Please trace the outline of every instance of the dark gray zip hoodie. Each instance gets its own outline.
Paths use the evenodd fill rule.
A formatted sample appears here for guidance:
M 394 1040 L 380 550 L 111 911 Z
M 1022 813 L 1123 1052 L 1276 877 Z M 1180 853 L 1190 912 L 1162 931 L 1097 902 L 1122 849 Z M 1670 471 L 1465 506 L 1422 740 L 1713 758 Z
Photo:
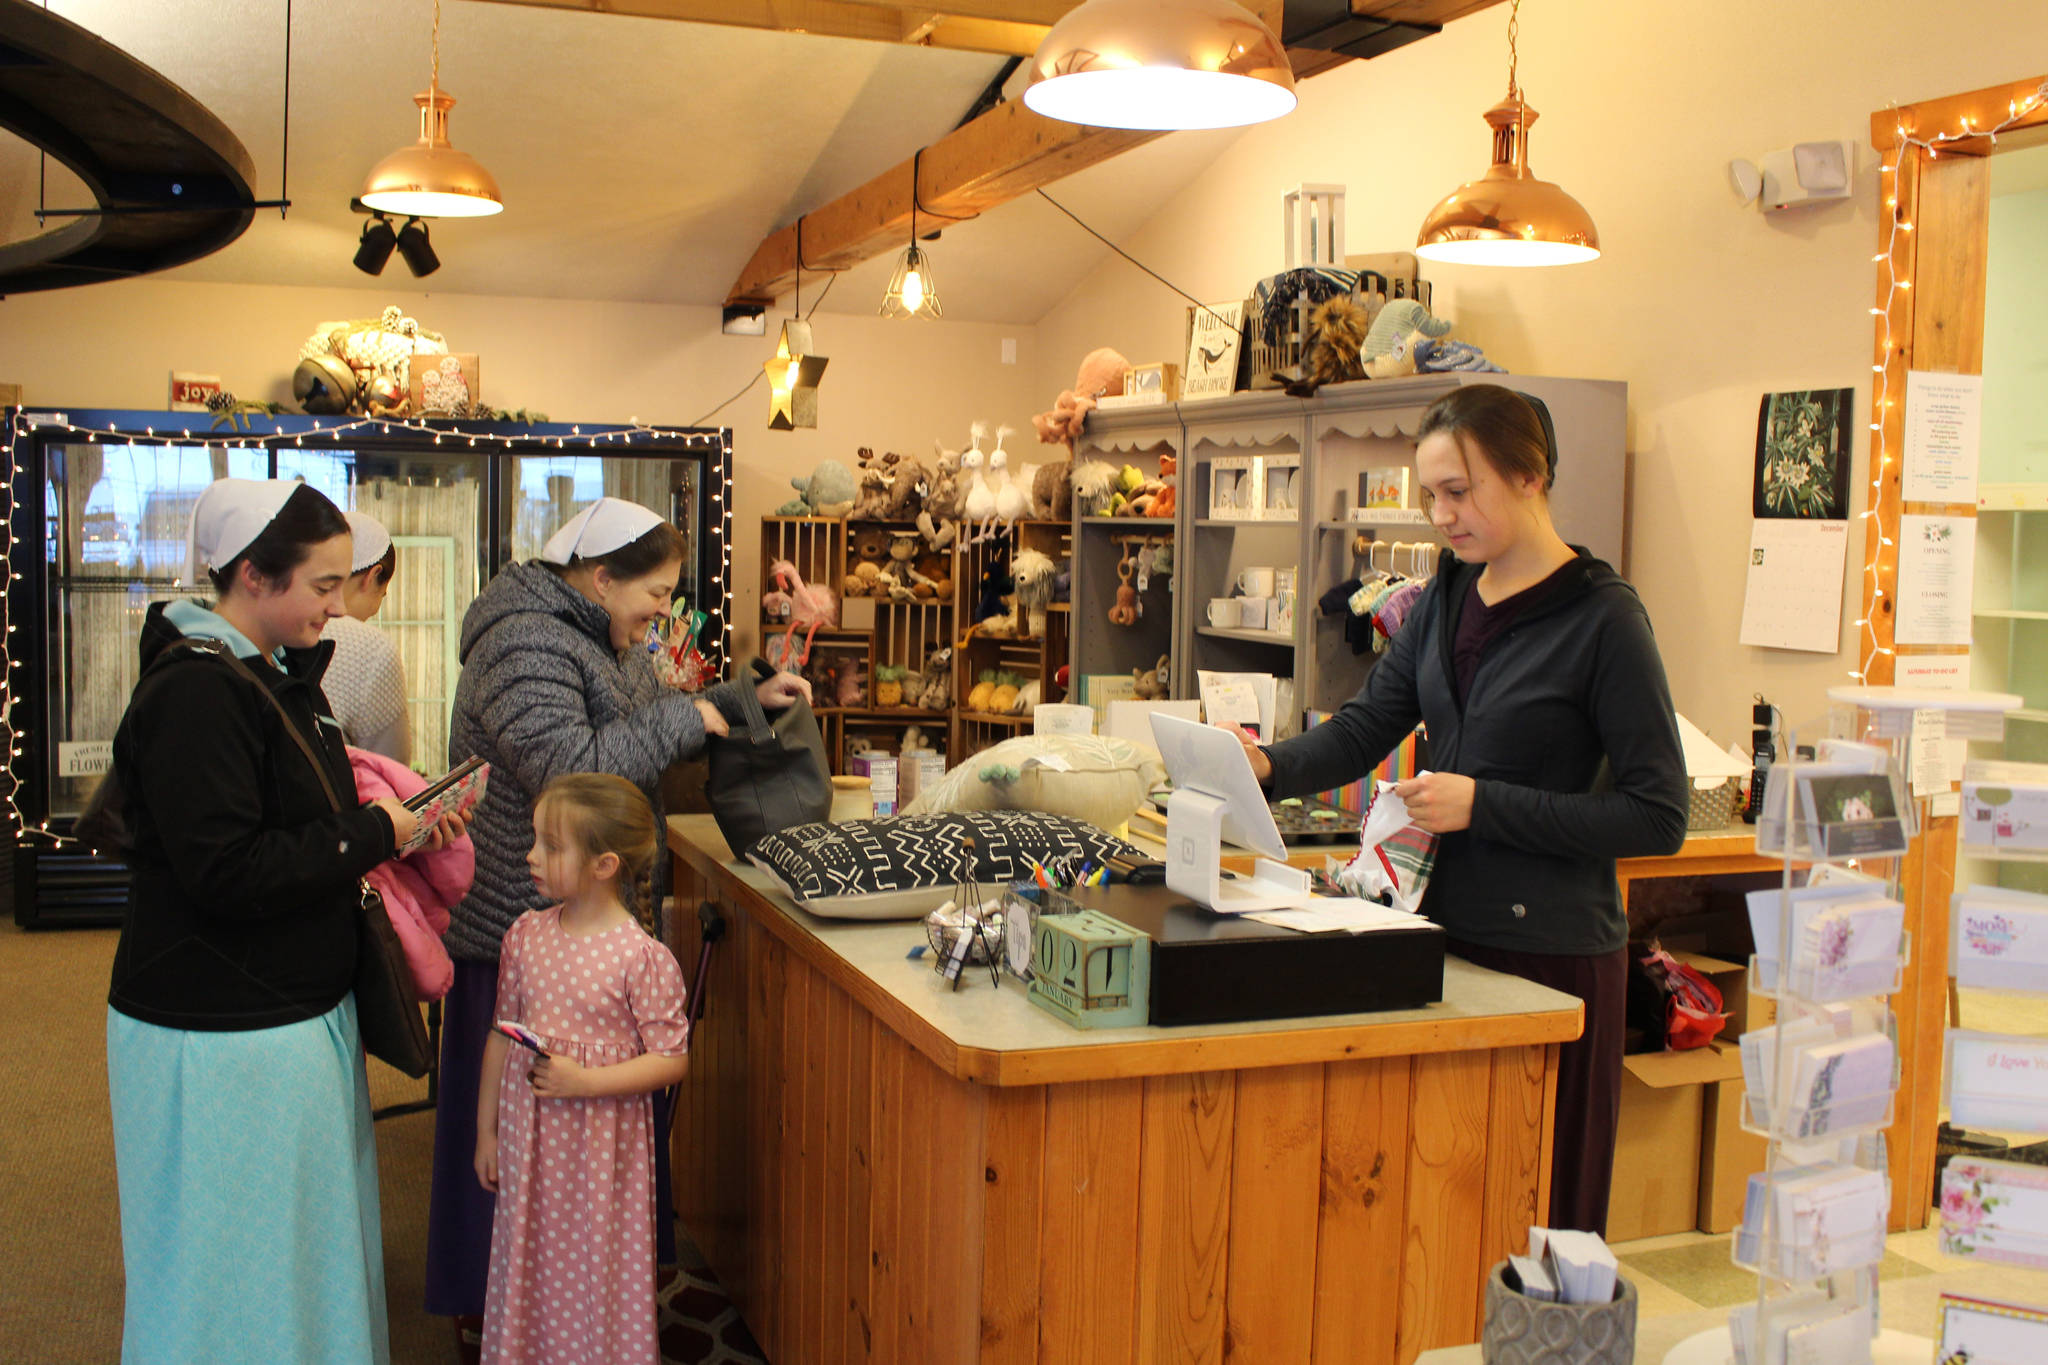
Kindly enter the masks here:
M 478 754 L 493 765 L 486 793 L 468 828 L 476 849 L 476 875 L 470 894 L 453 909 L 446 944 L 455 959 L 495 963 L 503 934 L 520 914 L 544 904 L 525 861 L 534 841 L 533 804 L 548 780 L 563 773 L 602 772 L 626 778 L 641 789 L 662 819 L 658 782 L 668 765 L 702 751 L 705 729 L 692 697 L 661 685 L 646 651 L 636 648 L 619 653 L 610 646 L 610 615 L 538 561 L 512 565 L 491 580 L 465 613 L 459 647 L 462 669 L 456 689 L 449 747 L 450 763 Z M 738 698 L 727 683 L 704 694 L 730 718 L 739 716 Z M 657 855 L 656 889 L 666 886 L 666 852 Z
M 1470 829 L 1443 836 L 1422 910 L 1457 939 L 1508 950 L 1550 954 L 1602 954 L 1624 946 L 1628 929 L 1615 878 L 1616 858 L 1673 854 L 1684 840 L 1688 805 L 1684 765 L 1667 683 L 1646 612 L 1635 592 L 1610 566 L 1581 549 L 1560 582 L 1485 649 L 1462 707 L 1456 697 L 1452 651 L 1460 612 L 1481 565 L 1466 565 L 1445 550 L 1434 578 L 1358 694 L 1324 724 L 1271 748 L 1273 795 L 1281 797 L 1336 788 L 1368 772 L 1421 721 L 1427 725 L 1430 769 L 1470 776 L 1477 782 Z

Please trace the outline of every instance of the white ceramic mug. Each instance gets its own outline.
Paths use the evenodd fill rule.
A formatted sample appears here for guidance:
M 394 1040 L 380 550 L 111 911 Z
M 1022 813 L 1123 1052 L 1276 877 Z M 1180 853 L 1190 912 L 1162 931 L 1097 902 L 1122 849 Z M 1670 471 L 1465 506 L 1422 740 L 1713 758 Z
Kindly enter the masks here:
M 1207 613 L 1210 624 L 1217 627 L 1237 627 L 1241 621 L 1240 599 L 1224 597 L 1209 599 Z
M 1275 571 L 1272 567 L 1249 567 L 1240 571 L 1237 580 L 1237 588 L 1245 597 L 1253 598 L 1269 597 L 1274 593 Z
M 1249 596 L 1238 599 L 1240 611 L 1239 625 L 1246 629 L 1262 630 L 1267 628 L 1270 598 L 1262 596 Z

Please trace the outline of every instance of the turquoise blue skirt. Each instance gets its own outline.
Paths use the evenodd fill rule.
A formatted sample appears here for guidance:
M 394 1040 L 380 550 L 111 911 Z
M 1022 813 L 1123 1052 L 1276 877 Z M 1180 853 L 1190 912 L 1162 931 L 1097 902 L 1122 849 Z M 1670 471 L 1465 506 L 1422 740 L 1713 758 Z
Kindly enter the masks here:
M 108 1010 L 107 1044 L 126 1281 L 123 1365 L 387 1365 L 389 1356 L 375 1144 L 354 1000 L 351 996 L 319 1018 L 265 1030 L 211 1032 L 168 1029 Z

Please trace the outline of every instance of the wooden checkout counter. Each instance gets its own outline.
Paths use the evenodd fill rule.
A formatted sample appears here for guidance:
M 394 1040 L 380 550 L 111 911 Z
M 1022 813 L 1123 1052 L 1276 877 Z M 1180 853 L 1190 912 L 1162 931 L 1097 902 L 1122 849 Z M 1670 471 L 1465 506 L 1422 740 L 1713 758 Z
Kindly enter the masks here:
M 726 917 L 674 1126 L 675 1197 L 686 1227 L 774 1365 L 1151 1362 L 1412 1362 L 1422 1351 L 1478 1338 L 1484 1277 L 1547 1205 L 1557 1046 L 1581 1030 L 1577 999 L 1450 958 L 1441 1003 L 1423 1010 L 1177 1028 L 1075 1030 L 1030 1004 L 1018 984 L 969 975 L 956 992 L 907 951 L 924 940 L 919 923 L 822 920 L 797 909 L 760 870 L 735 863 L 709 815 L 671 817 L 677 906 L 672 946 L 688 970 L 699 952 L 696 906 L 710 900 Z

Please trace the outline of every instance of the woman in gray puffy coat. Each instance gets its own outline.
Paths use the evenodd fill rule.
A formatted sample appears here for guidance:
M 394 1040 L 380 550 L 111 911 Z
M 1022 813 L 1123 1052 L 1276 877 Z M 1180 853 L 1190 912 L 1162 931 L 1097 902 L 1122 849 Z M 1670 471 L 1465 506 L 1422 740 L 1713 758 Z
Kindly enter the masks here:
M 510 566 L 491 581 L 465 613 L 449 750 L 451 762 L 478 754 L 493 765 L 484 799 L 470 819 L 477 869 L 471 893 L 454 908 L 446 942 L 456 970 L 443 1024 L 426 1284 L 427 1311 L 456 1318 L 461 1333 L 483 1314 L 494 1196 L 479 1186 L 473 1167 L 479 1070 L 495 1007 L 499 942 L 517 917 L 544 904 L 525 859 L 534 842 L 533 800 L 551 778 L 565 773 L 602 771 L 638 785 L 660 815 L 659 781 L 664 768 L 701 752 L 707 734 L 724 734 L 741 707 L 735 683 L 725 683 L 696 698 L 662 686 L 645 645 L 651 624 L 667 615 L 686 549 L 680 533 L 650 509 L 604 497 L 562 527 L 535 561 Z M 764 708 L 781 708 L 810 693 L 805 680 L 785 672 L 757 687 Z M 655 906 L 666 882 L 666 860 L 656 860 Z M 673 1259 L 671 1230 L 663 1219 L 664 1261 Z

